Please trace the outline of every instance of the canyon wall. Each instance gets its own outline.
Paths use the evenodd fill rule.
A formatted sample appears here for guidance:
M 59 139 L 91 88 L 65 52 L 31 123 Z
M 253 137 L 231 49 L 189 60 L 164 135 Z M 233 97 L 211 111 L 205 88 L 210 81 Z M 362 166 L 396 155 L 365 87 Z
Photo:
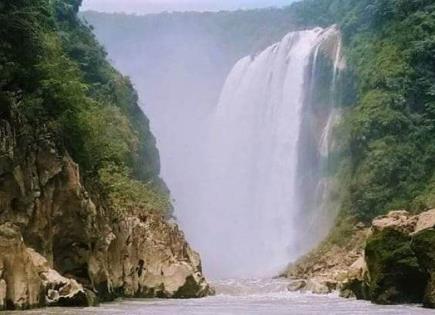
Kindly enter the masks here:
M 170 196 L 165 184 L 160 178 L 160 161 L 154 137 L 149 129 L 149 121 L 139 107 L 136 93 L 130 81 L 114 69 L 105 58 L 105 52 L 92 35 L 91 30 L 76 17 L 81 1 L 55 1 L 37 0 L 10 2 L 0 6 L 1 39 L 0 52 L 0 232 L 0 309 L 24 309 L 43 306 L 86 306 L 120 297 L 192 298 L 204 296 L 213 292 L 203 276 L 199 255 L 189 246 L 171 214 Z
M 92 305 L 97 298 L 101 301 L 110 300 L 117 296 L 140 297 L 173 297 L 178 298 L 199 297 L 209 294 L 211 290 L 201 273 L 201 262 L 198 254 L 191 249 L 177 225 L 160 213 L 140 211 L 115 215 L 112 209 L 104 205 L 103 196 L 97 193 L 88 191 L 83 184 L 79 168 L 66 151 L 58 148 L 52 136 L 42 127 L 34 132 L 31 137 L 22 137 L 19 131 L 26 127 L 21 124 L 19 115 L 12 108 L 9 120 L 1 119 L 0 175 L 1 179 L 0 192 L 0 232 L 1 238 L 0 273 L 3 295 L 0 308 L 18 309 L 47 305 Z

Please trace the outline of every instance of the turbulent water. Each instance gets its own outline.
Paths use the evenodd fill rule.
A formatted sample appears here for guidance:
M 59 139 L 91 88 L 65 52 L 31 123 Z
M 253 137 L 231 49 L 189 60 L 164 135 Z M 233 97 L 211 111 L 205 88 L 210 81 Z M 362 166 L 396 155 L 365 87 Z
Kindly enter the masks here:
M 317 29 L 290 33 L 281 41 L 255 56 L 245 57 L 236 64 L 227 79 L 218 104 L 208 123 L 209 129 L 204 136 L 204 142 L 208 144 L 202 155 L 203 178 L 195 197 L 199 203 L 187 212 L 181 209 L 177 213 L 192 243 L 201 253 L 207 274 L 217 278 L 234 277 L 261 277 L 275 275 L 310 246 L 301 242 L 301 235 L 307 227 L 299 226 L 302 222 L 298 220 L 299 211 L 298 174 L 299 144 L 304 106 L 308 103 L 310 72 L 315 74 L 316 62 L 320 45 L 337 31 L 333 28 L 325 30 Z M 322 139 L 318 141 L 318 152 L 327 154 L 331 127 L 333 123 L 332 117 L 324 127 Z M 338 68 L 335 64 L 330 76 L 334 83 Z M 326 190 L 320 187 L 321 193 Z
M 360 301 L 341 299 L 334 295 L 318 296 L 310 294 L 290 293 L 286 290 L 287 282 L 280 280 L 263 280 L 241 281 L 228 280 L 215 283 L 217 290 L 217 296 L 202 299 L 186 300 L 126 300 L 105 304 L 97 308 L 78 309 L 54 308 L 24 312 L 5 312 L 4 315 L 13 315 L 17 314 L 28 315 L 138 315 L 270 315 L 316 314 L 321 315 L 349 314 L 374 315 L 378 314 L 401 315 L 418 315 L 433 314 L 433 311 L 414 306 L 379 306 Z

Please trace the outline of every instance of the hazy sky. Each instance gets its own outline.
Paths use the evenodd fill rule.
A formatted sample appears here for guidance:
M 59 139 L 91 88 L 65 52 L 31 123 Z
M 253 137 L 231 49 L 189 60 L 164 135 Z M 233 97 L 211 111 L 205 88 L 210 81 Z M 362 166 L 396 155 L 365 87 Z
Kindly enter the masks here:
M 84 4 L 81 10 L 88 10 L 86 9 L 109 12 L 143 13 L 155 13 L 165 11 L 188 11 L 192 10 L 197 11 L 205 11 L 228 10 L 266 7 L 275 6 L 285 6 L 295 0 L 84 0 Z

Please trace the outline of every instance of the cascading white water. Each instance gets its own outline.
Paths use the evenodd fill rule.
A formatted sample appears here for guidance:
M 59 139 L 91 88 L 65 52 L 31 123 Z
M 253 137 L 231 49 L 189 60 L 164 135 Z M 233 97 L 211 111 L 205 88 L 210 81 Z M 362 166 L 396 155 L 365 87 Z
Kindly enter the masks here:
M 296 234 L 301 232 L 296 219 L 298 200 L 297 190 L 298 144 L 301 130 L 302 112 L 306 96 L 306 83 L 312 60 L 316 61 L 320 44 L 332 33 L 337 31 L 333 28 L 325 30 L 317 29 L 290 33 L 281 41 L 254 57 L 245 57 L 237 63 L 226 80 L 218 105 L 209 122 L 210 132 L 204 139 L 209 145 L 203 157 L 205 165 L 201 188 L 198 194 L 200 212 L 196 214 L 197 229 L 189 229 L 188 235 L 197 249 L 201 252 L 207 274 L 213 277 L 261 277 L 277 275 L 299 252 L 294 249 L 301 245 L 296 243 Z
M 341 111 L 336 107 L 340 101 L 339 101 L 337 85 L 341 71 L 346 67 L 342 52 L 342 47 L 341 36 L 339 32 L 335 32 L 334 26 L 329 29 L 330 32 L 335 33 L 336 38 L 333 49 L 330 52 L 330 58 L 332 62 L 332 76 L 329 88 L 329 104 L 326 108 L 326 113 L 323 120 L 325 124 L 321 131 L 321 135 L 317 145 L 317 151 L 319 155 L 318 166 L 319 175 L 315 184 L 314 203 L 311 210 L 312 214 L 308 218 L 307 229 L 311 235 L 314 235 L 311 241 L 311 248 L 326 236 L 335 219 L 339 205 L 335 204 L 331 200 L 331 192 L 335 184 L 333 178 L 325 175 L 329 170 L 331 148 L 333 145 L 333 136 L 334 130 L 341 118 Z M 311 94 L 315 92 L 314 89 L 316 85 L 316 69 L 318 54 L 320 48 L 320 44 L 316 49 L 313 60 L 311 80 Z M 315 103 L 310 105 L 315 107 Z

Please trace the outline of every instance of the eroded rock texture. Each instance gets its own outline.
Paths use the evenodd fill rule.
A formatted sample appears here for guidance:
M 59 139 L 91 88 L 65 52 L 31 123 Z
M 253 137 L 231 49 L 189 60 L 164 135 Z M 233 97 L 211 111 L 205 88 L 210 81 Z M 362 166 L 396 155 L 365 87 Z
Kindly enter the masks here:
M 366 247 L 366 259 L 370 278 L 369 285 L 370 297 L 372 301 L 381 304 L 410 303 L 418 303 L 422 301 L 426 284 L 427 278 L 426 274 L 423 269 L 419 264 L 416 256 L 411 247 L 411 241 L 410 236 L 394 229 L 386 229 L 381 232 L 376 233 L 368 239 Z
M 367 265 L 367 270 L 363 278 L 351 277 L 347 283 L 360 285 L 348 287 L 356 296 L 361 293 L 361 288 L 365 289 L 363 297 L 379 304 L 422 303 L 427 307 L 435 308 L 434 280 L 435 276 L 435 238 L 434 234 L 435 218 L 435 210 L 430 210 L 414 216 L 405 210 L 399 211 L 392 211 L 386 215 L 375 218 L 372 223 L 371 232 L 366 242 L 365 251 L 365 261 Z
M 104 203 L 104 198 L 94 191 L 90 194 L 83 184 L 78 166 L 43 128 L 26 133 L 18 118 L 11 115 L 9 120 L 0 120 L 0 238 L 0 308 L 20 309 L 46 305 L 87 305 L 95 303 L 95 295 L 104 301 L 118 296 L 145 297 L 169 297 L 180 298 L 201 297 L 212 292 L 202 274 L 200 258 L 189 246 L 175 223 L 170 223 L 168 219 L 157 213 L 133 213 L 114 216 Z
M 429 308 L 435 308 L 435 209 L 415 215 L 403 210 L 392 211 L 386 215 L 375 218 L 370 228 L 366 228 L 363 224 L 357 224 L 354 228 L 354 232 L 343 247 L 331 246 L 325 246 L 304 257 L 298 262 L 290 267 L 286 277 L 303 280 L 298 280 L 289 286 L 289 290 L 307 290 L 318 293 L 327 293 L 334 289 L 334 282 L 342 297 L 370 300 L 379 304 L 420 303 Z M 307 286 L 310 282 L 317 285 Z

